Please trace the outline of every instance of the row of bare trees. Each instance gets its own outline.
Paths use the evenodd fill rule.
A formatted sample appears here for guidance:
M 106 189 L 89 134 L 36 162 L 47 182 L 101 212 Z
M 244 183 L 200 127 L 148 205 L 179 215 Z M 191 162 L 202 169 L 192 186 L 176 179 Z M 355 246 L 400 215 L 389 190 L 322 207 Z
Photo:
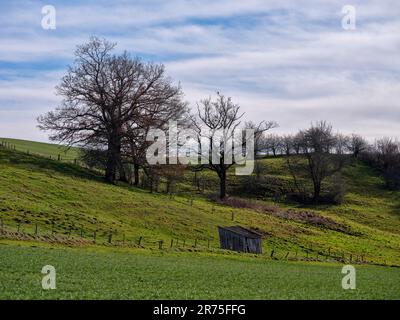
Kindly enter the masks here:
M 279 136 L 265 133 L 277 125 L 274 121 L 242 122 L 244 115 L 232 100 L 219 93 L 215 99 L 207 98 L 197 103 L 197 112 L 191 113 L 180 86 L 176 84 L 166 75 L 164 65 L 144 62 L 138 57 L 133 58 L 126 52 L 115 54 L 115 44 L 99 38 L 92 38 L 88 43 L 77 47 L 73 64 L 62 79 L 56 91 L 64 100 L 55 110 L 38 117 L 39 128 L 52 132 L 49 139 L 70 145 L 78 145 L 84 149 L 82 157 L 87 164 L 104 170 L 106 182 L 112 183 L 120 179 L 138 186 L 140 173 L 144 173 L 151 190 L 160 178 L 164 176 L 169 187 L 183 175 L 184 170 L 175 162 L 159 165 L 149 164 L 146 155 L 151 142 L 146 139 L 150 130 L 156 128 L 168 132 L 167 127 L 171 120 L 177 122 L 180 127 L 193 129 L 195 140 L 205 142 L 208 152 L 205 156 L 200 149 L 195 155 L 201 162 L 191 167 L 194 171 L 211 170 L 218 174 L 220 199 L 226 197 L 226 183 L 229 169 L 237 163 L 232 153 L 247 153 L 248 137 L 236 133 L 253 128 L 252 137 L 256 145 L 251 152 L 261 154 L 286 155 L 287 164 L 298 193 L 314 202 L 320 202 L 323 185 L 328 178 L 338 176 L 350 154 L 355 158 L 362 158 L 382 170 L 389 186 L 400 186 L 399 144 L 389 139 L 378 140 L 372 147 L 359 135 L 346 136 L 332 132 L 332 126 L 323 121 L 315 123 L 308 130 L 302 130 L 295 135 Z M 312 196 L 308 195 L 302 182 L 306 179 L 312 180 Z M 215 137 L 216 132 L 223 132 L 223 140 Z M 175 146 L 166 145 L 165 153 Z
M 304 129 L 293 135 L 285 135 L 269 134 L 264 136 L 260 139 L 258 149 L 262 152 L 260 153 L 276 156 L 280 155 L 301 154 L 304 146 Z M 340 133 L 334 134 L 331 131 L 330 134 L 334 142 L 330 147 L 331 151 L 341 154 L 352 154 L 356 159 L 361 152 L 365 151 L 370 147 L 367 141 L 362 136 L 355 134 L 349 135 L 347 136 Z M 322 125 L 320 123 L 316 125 Z
M 286 159 L 287 167 L 292 177 L 295 190 L 293 194 L 298 201 L 305 202 L 310 202 L 314 203 L 325 202 L 333 203 L 341 201 L 345 191 L 344 181 L 341 176 L 341 172 L 346 163 L 354 162 L 354 160 L 362 160 L 380 171 L 385 179 L 387 187 L 394 189 L 400 188 L 400 143 L 390 138 L 382 138 L 370 143 L 360 135 L 354 134 L 347 136 L 340 133 L 334 133 L 331 125 L 323 120 L 312 124 L 309 129 L 301 130 L 296 134 L 280 136 L 273 134 L 262 136 L 259 143 L 260 154 L 281 155 Z M 312 189 L 308 188 L 311 183 Z
M 375 141 L 375 143 L 371 145 L 361 154 L 360 159 L 369 164 L 378 170 L 382 173 L 385 180 L 386 186 L 390 189 L 400 189 L 400 142 L 389 137 L 385 137 Z
M 181 172 L 176 163 L 169 163 L 169 167 L 148 164 L 146 153 L 152 142 L 146 139 L 150 129 L 156 128 L 168 132 L 167 126 L 172 119 L 184 128 L 193 128 L 198 140 L 206 138 L 207 147 L 210 151 L 206 159 L 193 169 L 198 170 L 208 169 L 216 172 L 220 181 L 220 198 L 226 197 L 226 172 L 236 161 L 226 162 L 226 150 L 231 147 L 226 142 L 214 139 L 214 134 L 218 131 L 222 131 L 227 139 L 234 137 L 238 130 L 242 130 L 241 120 L 244 114 L 239 111 L 240 107 L 218 92 L 217 99 L 204 99 L 198 103 L 197 114 L 190 114 L 187 103 L 183 99 L 183 93 L 179 85 L 174 85 L 172 81 L 166 74 L 163 65 L 143 62 L 140 58 L 132 58 L 128 53 L 114 54 L 115 44 L 99 38 L 93 38 L 87 43 L 76 48 L 74 64 L 69 67 L 56 91 L 63 99 L 61 105 L 54 110 L 38 117 L 39 128 L 51 132 L 50 139 L 69 145 L 79 145 L 84 151 L 82 157 L 87 164 L 104 170 L 106 182 L 113 183 L 117 180 L 132 181 L 134 185 L 139 185 L 139 171 L 144 171 L 153 191 L 153 185 L 162 173 L 173 182 L 172 174 Z M 275 126 L 275 122 L 260 122 L 251 126 L 255 129 L 254 137 L 258 139 L 263 132 Z M 246 140 L 241 144 L 246 146 Z M 203 156 L 199 151 L 198 156 Z

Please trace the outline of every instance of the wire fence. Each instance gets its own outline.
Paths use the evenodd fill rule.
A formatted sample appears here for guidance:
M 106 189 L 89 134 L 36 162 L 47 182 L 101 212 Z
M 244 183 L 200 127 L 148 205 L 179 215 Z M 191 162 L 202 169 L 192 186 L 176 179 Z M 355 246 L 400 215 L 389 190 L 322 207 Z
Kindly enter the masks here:
M 193 239 L 185 239 L 177 237 L 167 238 L 162 239 L 144 235 L 140 236 L 134 236 L 112 230 L 106 231 L 103 229 L 88 230 L 83 227 L 79 228 L 72 228 L 64 229 L 54 224 L 44 226 L 37 223 L 27 223 L 11 221 L 6 221 L 0 217 L 0 236 L 4 238 L 26 240 L 32 239 L 53 242 L 83 244 L 91 244 L 140 247 L 145 248 L 156 248 L 160 249 L 177 248 L 194 248 L 211 249 L 216 248 L 212 243 L 212 239 L 197 238 Z
M 28 155 L 40 156 L 41 157 L 66 163 L 69 163 L 82 166 L 83 164 L 77 157 L 73 157 L 63 154 L 62 152 L 53 154 L 47 154 L 43 153 L 35 152 L 28 148 L 24 148 L 11 143 L 12 142 L 1 140 L 0 143 L 0 147 L 4 148 L 8 150 L 16 151 L 24 153 Z
M 228 254 L 238 254 L 236 251 L 224 250 L 220 248 L 218 240 L 211 238 L 207 239 L 201 238 L 196 238 L 186 239 L 179 237 L 164 237 L 163 239 L 145 235 L 134 236 L 131 234 L 127 235 L 121 232 L 101 230 L 88 230 L 83 227 L 79 228 L 62 229 L 54 224 L 44 226 L 37 223 L 17 223 L 0 218 L 0 238 L 19 240 L 26 240 L 39 241 L 72 245 L 94 245 L 141 248 L 157 250 L 206 251 Z M 356 264 L 364 264 L 385 266 L 400 267 L 400 265 L 396 265 L 383 260 L 379 260 L 373 259 L 362 254 L 358 254 L 336 251 L 330 248 L 326 250 L 309 247 L 299 246 L 298 250 L 278 248 L 273 245 L 266 243 L 262 254 L 257 255 L 248 253 L 250 255 L 266 257 L 272 260 L 289 261 L 333 262 Z

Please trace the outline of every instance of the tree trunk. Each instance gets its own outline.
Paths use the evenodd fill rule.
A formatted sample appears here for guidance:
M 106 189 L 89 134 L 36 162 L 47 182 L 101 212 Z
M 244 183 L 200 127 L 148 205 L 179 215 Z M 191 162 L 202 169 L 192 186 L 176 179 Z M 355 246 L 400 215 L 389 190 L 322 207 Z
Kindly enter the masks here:
M 220 183 L 220 199 L 224 199 L 226 196 L 226 171 L 224 170 L 222 170 L 219 175 Z
M 150 183 L 150 187 L 149 185 L 150 189 L 150 193 L 153 193 L 154 182 L 152 177 L 150 177 L 149 179 Z
M 120 163 L 119 168 L 119 180 L 123 181 L 124 182 L 128 182 L 128 179 L 126 173 L 125 168 L 122 163 Z
M 139 184 L 139 168 L 140 168 L 139 164 L 136 164 L 135 162 L 134 167 L 134 181 L 133 185 L 136 186 L 140 185 Z
M 320 197 L 320 193 L 321 187 L 319 183 L 314 183 L 314 192 L 313 201 L 316 205 L 318 202 Z
M 118 167 L 120 163 L 120 159 L 121 147 L 118 135 L 115 134 L 110 137 L 108 142 L 107 159 L 105 178 L 107 182 L 111 183 L 115 183 L 114 182 L 116 178 L 116 174 Z

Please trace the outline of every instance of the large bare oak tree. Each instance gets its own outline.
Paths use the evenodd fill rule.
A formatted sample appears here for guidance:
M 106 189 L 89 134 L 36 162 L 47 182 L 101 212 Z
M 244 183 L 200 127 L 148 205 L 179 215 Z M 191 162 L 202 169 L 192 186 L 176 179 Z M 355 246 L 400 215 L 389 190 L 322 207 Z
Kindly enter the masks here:
M 121 150 L 123 139 L 129 127 L 138 122 L 144 115 L 155 114 L 160 108 L 167 109 L 172 106 L 176 109 L 186 106 L 181 102 L 182 94 L 180 87 L 173 85 L 171 80 L 166 76 L 163 65 L 142 62 L 139 58 L 132 58 L 125 52 L 118 55 L 112 53 L 116 44 L 94 37 L 86 44 L 78 46 L 75 52 L 75 60 L 73 65 L 69 67 L 67 72 L 57 89 L 57 93 L 63 97 L 61 105 L 54 110 L 38 118 L 40 129 L 51 131 L 50 139 L 72 145 L 77 144 L 83 146 L 104 146 L 107 152 L 107 161 L 105 173 L 105 177 L 108 182 L 115 182 L 116 174 L 121 167 Z

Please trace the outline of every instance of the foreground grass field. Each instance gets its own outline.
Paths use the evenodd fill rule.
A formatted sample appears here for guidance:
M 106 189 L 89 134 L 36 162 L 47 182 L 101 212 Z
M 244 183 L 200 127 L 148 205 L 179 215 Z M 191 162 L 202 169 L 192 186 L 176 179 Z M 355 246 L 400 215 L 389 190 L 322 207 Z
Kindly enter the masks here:
M 172 299 L 400 299 L 400 268 L 364 266 L 356 266 L 356 278 L 357 288 L 353 290 L 345 290 L 341 288 L 342 265 L 332 264 L 288 263 L 241 255 L 230 257 L 201 253 L 154 253 L 144 250 L 97 248 L 55 248 L 20 245 L 2 241 L 0 245 L 0 299 Z M 41 289 L 42 267 L 47 264 L 55 266 L 57 275 L 57 287 L 54 291 Z

